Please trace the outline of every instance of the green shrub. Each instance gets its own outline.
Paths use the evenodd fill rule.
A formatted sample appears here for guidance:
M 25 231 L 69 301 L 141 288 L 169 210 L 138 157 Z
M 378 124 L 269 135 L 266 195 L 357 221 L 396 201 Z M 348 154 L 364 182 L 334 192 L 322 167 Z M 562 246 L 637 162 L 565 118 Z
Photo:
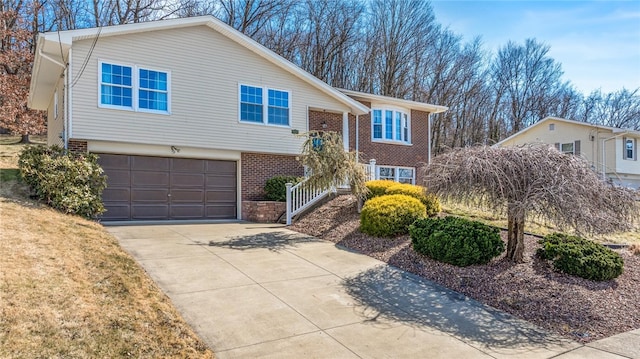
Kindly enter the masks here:
M 301 181 L 301 177 L 291 176 L 276 176 L 267 180 L 264 188 L 265 194 L 266 199 L 272 201 L 277 201 L 282 202 L 286 201 L 286 183 L 292 183 L 295 185 Z
M 389 187 L 397 185 L 398 183 L 394 181 L 388 180 L 372 180 L 365 183 L 365 184 L 369 192 L 367 199 L 371 199 L 380 196 L 385 195 L 386 191 Z
M 408 226 L 418 218 L 422 218 L 426 216 L 426 208 L 420 201 L 412 197 L 405 195 L 397 194 L 381 196 L 368 200 L 362 208 L 361 217 L 361 225 L 360 230 L 364 233 L 375 236 L 382 237 L 391 237 L 397 235 L 408 233 Z
M 414 250 L 435 260 L 459 266 L 488 263 L 491 259 L 501 254 L 504 250 L 504 243 L 501 239 L 497 228 L 488 226 L 482 223 L 461 218 L 449 216 L 444 218 L 427 218 L 418 220 L 409 227 L 409 231 Z
M 20 173 L 23 179 L 33 190 L 36 196 L 52 207 L 67 213 L 79 215 L 86 218 L 93 218 L 105 211 L 101 198 L 102 192 L 106 186 L 106 179 L 101 168 L 98 164 L 96 155 L 83 153 L 82 154 L 70 153 L 59 147 L 30 146 L 25 148 L 21 153 L 19 159 Z
M 441 211 L 441 207 L 440 203 L 438 199 L 434 194 L 428 193 L 424 187 L 410 184 L 396 183 L 394 185 L 390 186 L 386 189 L 385 194 L 389 195 L 394 194 L 404 194 L 415 198 L 421 201 L 425 205 L 426 209 L 427 216 L 433 216 L 437 214 Z
M 562 272 L 587 279 L 599 281 L 611 280 L 617 277 L 622 273 L 624 262 L 619 254 L 602 245 L 580 237 L 559 233 L 555 233 L 546 236 L 540 241 L 541 247 L 537 251 L 537 255 L 542 258 L 553 261 L 554 268 Z

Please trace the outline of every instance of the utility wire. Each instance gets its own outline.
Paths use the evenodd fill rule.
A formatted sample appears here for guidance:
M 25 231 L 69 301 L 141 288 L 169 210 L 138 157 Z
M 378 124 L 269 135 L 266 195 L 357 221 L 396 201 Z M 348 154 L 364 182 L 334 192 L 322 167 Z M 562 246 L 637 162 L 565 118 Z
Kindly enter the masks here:
M 93 52 L 95 48 L 97 42 L 100 36 L 102 28 L 102 26 L 100 26 L 92 44 L 88 53 L 85 58 L 78 74 L 76 78 L 72 81 L 71 88 L 73 88 L 77 83 L 80 79 L 84 72 Z

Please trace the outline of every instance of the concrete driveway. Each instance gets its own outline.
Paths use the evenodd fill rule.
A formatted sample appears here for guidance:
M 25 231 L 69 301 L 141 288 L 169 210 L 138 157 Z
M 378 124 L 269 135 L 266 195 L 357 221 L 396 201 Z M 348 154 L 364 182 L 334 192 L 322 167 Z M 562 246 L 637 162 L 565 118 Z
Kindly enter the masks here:
M 553 358 L 624 358 L 616 355 L 617 345 L 585 346 L 550 334 L 533 325 L 376 260 L 318 239 L 287 230 L 283 226 L 246 223 L 116 226 L 107 228 L 168 295 L 187 321 L 220 358 Z M 640 340 L 640 332 L 636 331 L 631 336 Z

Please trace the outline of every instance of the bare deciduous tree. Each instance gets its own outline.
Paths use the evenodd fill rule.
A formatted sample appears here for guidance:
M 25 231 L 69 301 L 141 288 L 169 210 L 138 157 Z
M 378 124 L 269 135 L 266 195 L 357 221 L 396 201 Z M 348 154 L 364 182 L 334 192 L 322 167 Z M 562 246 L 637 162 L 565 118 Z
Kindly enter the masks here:
M 508 215 L 508 235 L 507 256 L 511 261 L 522 262 L 524 249 L 524 225 L 527 217 L 533 215 L 546 219 L 560 227 L 570 227 L 579 232 L 592 233 L 607 233 L 631 228 L 638 215 L 638 207 L 632 191 L 614 186 L 602 180 L 600 176 L 590 168 L 589 162 L 579 157 L 565 154 L 548 145 L 528 145 L 516 147 L 493 147 L 479 146 L 453 150 L 435 157 L 427 169 L 425 184 L 429 190 L 445 198 L 457 200 L 472 204 L 485 204 Z
M 618 91 L 604 94 L 599 90 L 593 91 L 584 101 L 584 111 L 581 119 L 586 122 L 602 125 L 629 129 L 640 130 L 640 88 L 631 91 L 624 88 Z
M 548 56 L 549 46 L 538 42 L 534 39 L 526 39 L 524 46 L 509 42 L 499 50 L 492 68 L 492 73 L 497 89 L 496 93 L 502 95 L 498 99 L 501 104 L 501 109 L 509 126 L 509 134 L 517 132 L 549 115 L 550 103 L 553 99 L 557 89 L 562 85 L 560 78 L 563 74 L 560 64 Z

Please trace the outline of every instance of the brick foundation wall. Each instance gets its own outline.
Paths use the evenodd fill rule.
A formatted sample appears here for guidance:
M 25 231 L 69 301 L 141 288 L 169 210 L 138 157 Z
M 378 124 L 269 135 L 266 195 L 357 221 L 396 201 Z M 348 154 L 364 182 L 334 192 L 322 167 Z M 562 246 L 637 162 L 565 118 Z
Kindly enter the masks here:
M 68 150 L 71 152 L 87 152 L 87 141 L 70 139 L 68 142 Z
M 242 219 L 248 221 L 262 223 L 275 223 L 286 210 L 286 202 L 264 201 L 242 201 Z
M 279 155 L 256 153 L 241 153 L 241 174 L 242 196 L 242 201 L 260 201 L 265 199 L 264 188 L 267 180 L 272 177 L 279 175 L 283 175 L 304 176 L 304 171 L 302 165 L 296 160 L 295 156 Z

